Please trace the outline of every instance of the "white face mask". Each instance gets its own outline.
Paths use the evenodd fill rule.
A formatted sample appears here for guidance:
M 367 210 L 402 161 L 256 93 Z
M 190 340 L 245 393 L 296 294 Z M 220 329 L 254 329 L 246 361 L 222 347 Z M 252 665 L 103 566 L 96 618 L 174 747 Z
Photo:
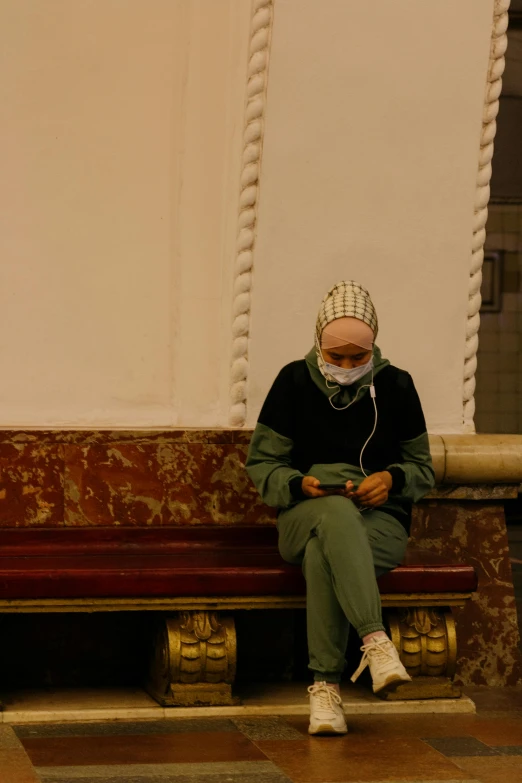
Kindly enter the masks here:
M 345 369 L 327 362 L 324 363 L 324 368 L 326 373 L 335 379 L 337 383 L 343 386 L 351 385 L 373 370 L 373 355 L 368 362 L 362 365 L 349 369 Z

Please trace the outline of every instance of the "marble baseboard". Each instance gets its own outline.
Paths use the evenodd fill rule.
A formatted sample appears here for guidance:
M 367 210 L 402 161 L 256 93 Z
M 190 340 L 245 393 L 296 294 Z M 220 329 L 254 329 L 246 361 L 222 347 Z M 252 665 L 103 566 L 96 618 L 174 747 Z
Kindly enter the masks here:
M 222 717 L 266 715 L 307 715 L 309 711 L 307 688 L 308 683 L 253 683 L 236 687 L 242 704 L 228 707 L 162 707 L 154 703 L 147 694 L 136 689 L 71 689 L 42 692 L 32 691 L 11 694 L 5 710 L 0 715 L 0 723 L 10 724 L 41 723 L 58 723 L 72 721 L 143 720 L 209 717 Z M 379 700 L 369 689 L 358 686 L 349 686 L 343 692 L 343 705 L 347 715 L 373 715 L 426 713 L 431 714 L 459 714 L 475 712 L 474 702 L 466 695 L 456 699 L 440 699 L 397 701 L 390 702 Z

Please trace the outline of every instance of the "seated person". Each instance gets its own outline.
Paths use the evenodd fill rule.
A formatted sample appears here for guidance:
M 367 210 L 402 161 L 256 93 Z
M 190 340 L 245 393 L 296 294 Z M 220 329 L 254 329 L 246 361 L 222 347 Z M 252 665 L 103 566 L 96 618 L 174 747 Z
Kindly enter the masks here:
M 407 545 L 412 503 L 417 501 L 434 486 L 434 474 L 423 412 L 411 375 L 384 360 L 375 342 L 378 328 L 377 316 L 368 292 L 354 281 L 343 281 L 334 286 L 323 299 L 316 324 L 315 345 L 304 359 L 295 361 L 282 368 L 265 400 L 251 441 L 246 468 L 264 502 L 278 509 L 279 552 L 286 561 L 302 565 L 307 585 L 307 631 L 310 669 L 314 672 L 314 685 L 310 687 L 310 734 L 347 732 L 339 689 L 350 624 L 362 640 L 363 658 L 352 680 L 369 664 L 374 692 L 381 694 L 410 679 L 384 629 L 377 577 L 401 564 Z

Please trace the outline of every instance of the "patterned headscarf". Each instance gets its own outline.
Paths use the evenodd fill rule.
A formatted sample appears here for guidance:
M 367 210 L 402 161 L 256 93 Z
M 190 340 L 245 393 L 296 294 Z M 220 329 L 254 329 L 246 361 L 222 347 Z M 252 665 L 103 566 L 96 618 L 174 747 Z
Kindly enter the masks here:
M 341 281 L 332 287 L 323 298 L 317 319 L 315 340 L 317 352 L 317 360 L 320 371 L 324 374 L 324 362 L 320 348 L 322 332 L 326 325 L 339 318 L 346 317 L 353 317 L 366 323 L 372 330 L 376 339 L 378 328 L 378 321 L 376 312 L 368 291 L 361 285 L 353 281 Z

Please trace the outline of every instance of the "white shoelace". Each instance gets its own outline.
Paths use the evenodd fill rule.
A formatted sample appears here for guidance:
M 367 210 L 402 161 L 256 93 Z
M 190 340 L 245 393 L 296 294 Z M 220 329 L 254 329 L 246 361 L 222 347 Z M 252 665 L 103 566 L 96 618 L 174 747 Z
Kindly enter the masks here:
M 380 638 L 376 639 L 372 639 L 367 645 L 363 645 L 360 649 L 364 653 L 359 666 L 350 679 L 354 683 L 360 675 L 369 664 L 370 656 L 375 660 L 377 664 L 385 665 L 387 663 L 395 663 L 396 659 L 394 646 L 390 639 L 386 638 Z
M 327 686 L 324 682 L 317 682 L 308 688 L 308 692 L 318 699 L 318 709 L 335 711 L 335 705 L 339 706 L 342 705 L 342 699 L 335 689 Z

